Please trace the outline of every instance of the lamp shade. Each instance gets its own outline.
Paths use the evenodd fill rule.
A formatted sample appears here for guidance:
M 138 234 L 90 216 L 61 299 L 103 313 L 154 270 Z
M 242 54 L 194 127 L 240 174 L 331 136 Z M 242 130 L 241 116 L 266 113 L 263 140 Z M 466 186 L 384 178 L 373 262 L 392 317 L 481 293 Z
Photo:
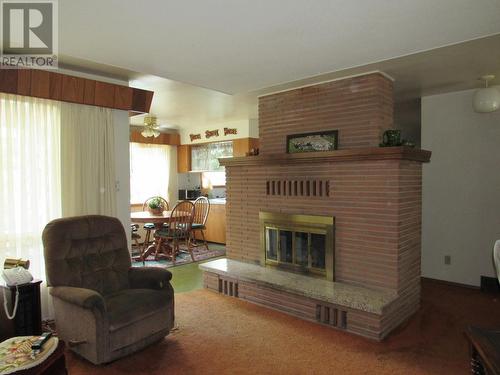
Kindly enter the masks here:
M 497 240 L 494 246 L 493 254 L 495 269 L 496 269 L 497 277 L 500 283 L 500 240 Z
M 497 88 L 493 87 L 489 87 L 489 82 L 495 79 L 495 75 L 485 75 L 479 78 L 484 81 L 485 87 L 477 90 L 474 95 L 473 100 L 473 107 L 476 112 L 482 113 L 486 113 L 495 111 L 500 108 L 500 92 Z
M 476 112 L 483 113 L 492 112 L 498 110 L 500 107 L 500 90 L 494 87 L 485 88 L 479 89 L 475 92 L 473 100 L 473 107 Z

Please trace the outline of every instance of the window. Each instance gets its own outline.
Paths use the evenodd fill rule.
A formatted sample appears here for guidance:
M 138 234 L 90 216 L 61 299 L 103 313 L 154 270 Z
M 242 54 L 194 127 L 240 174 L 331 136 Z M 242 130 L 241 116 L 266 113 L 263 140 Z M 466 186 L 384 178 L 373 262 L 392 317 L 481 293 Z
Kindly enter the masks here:
M 219 158 L 227 158 L 233 156 L 233 145 L 232 141 L 227 141 L 223 142 L 218 142 L 201 145 L 192 146 L 192 171 L 202 171 L 202 188 L 210 188 L 220 186 L 225 186 L 226 182 L 225 173 L 225 168 L 219 164 Z
M 45 273 L 43 257 L 42 230 L 49 221 L 61 216 L 61 135 L 60 106 L 57 102 L 46 100 L 0 93 L 0 213 L 0 263 L 6 257 L 30 259 L 31 263 L 30 271 L 35 277 L 44 279 Z M 43 317 L 49 316 L 48 291 L 43 285 L 41 291 Z
M 192 165 L 191 169 L 194 171 L 224 171 L 224 167 L 220 166 L 218 159 L 232 157 L 233 155 L 233 145 L 232 141 L 226 141 L 222 142 L 216 142 L 207 144 L 192 146 L 191 151 Z
M 131 203 L 142 203 L 150 197 L 158 195 L 168 199 L 170 168 L 170 157 L 172 150 L 172 146 L 151 144 L 134 143 L 130 143 L 130 187 L 131 191 L 130 195 Z
M 218 187 L 227 185 L 226 184 L 226 180 L 225 171 L 217 171 L 215 172 L 202 172 L 202 187 L 205 189 L 209 189 L 213 187 Z
M 207 145 L 199 145 L 191 147 L 191 171 L 199 171 L 208 170 L 209 149 L 208 149 Z

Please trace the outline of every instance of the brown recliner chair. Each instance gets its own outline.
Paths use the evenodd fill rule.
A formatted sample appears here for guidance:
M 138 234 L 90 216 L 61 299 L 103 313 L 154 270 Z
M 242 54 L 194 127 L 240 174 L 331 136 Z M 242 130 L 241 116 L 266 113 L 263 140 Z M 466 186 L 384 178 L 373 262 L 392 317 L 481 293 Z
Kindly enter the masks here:
M 58 336 L 69 343 L 72 350 L 95 364 L 107 363 L 136 351 L 166 336 L 174 325 L 174 293 L 170 282 L 172 275 L 165 269 L 149 267 L 139 268 L 132 268 L 124 228 L 118 219 L 104 216 L 92 215 L 86 216 L 58 219 L 48 223 L 43 232 L 43 240 L 47 279 L 54 305 Z

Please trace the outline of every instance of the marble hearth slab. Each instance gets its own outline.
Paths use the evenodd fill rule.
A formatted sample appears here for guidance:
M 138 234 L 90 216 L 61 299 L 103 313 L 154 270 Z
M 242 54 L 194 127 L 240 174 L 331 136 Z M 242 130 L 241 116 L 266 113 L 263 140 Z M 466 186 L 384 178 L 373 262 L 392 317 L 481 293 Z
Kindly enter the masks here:
M 393 292 L 382 291 L 363 287 L 355 286 L 339 282 L 333 282 L 275 269 L 270 267 L 264 267 L 223 258 L 198 265 L 201 270 L 243 281 L 252 282 L 270 288 L 307 297 L 314 299 L 371 313 L 378 314 L 382 314 L 384 308 L 397 298 L 397 294 Z

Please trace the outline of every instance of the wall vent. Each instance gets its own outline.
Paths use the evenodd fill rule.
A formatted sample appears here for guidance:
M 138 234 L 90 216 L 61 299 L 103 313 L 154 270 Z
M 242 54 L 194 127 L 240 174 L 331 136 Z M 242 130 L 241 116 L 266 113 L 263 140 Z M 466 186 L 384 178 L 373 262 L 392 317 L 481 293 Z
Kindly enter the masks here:
M 315 179 L 313 180 L 266 180 L 266 194 L 272 196 L 297 197 L 328 197 L 330 194 L 330 181 L 326 180 Z
M 317 304 L 316 307 L 316 319 L 318 323 L 326 324 L 338 328 L 343 329 L 347 329 L 347 311 L 343 310 L 330 306 Z
M 219 278 L 219 285 L 218 287 L 219 293 L 229 296 L 234 297 L 238 297 L 238 283 L 234 281 L 221 278 Z

